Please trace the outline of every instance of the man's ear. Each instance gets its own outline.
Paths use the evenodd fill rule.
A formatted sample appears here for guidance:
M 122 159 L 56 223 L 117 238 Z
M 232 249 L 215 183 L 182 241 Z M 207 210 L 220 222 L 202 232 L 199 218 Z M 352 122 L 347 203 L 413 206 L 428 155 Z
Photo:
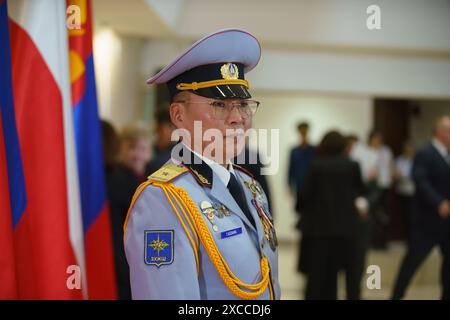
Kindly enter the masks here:
M 185 126 L 183 126 L 184 118 L 184 108 L 182 104 L 182 103 L 177 102 L 173 102 L 170 106 L 169 110 L 172 123 L 178 128 L 181 128 Z

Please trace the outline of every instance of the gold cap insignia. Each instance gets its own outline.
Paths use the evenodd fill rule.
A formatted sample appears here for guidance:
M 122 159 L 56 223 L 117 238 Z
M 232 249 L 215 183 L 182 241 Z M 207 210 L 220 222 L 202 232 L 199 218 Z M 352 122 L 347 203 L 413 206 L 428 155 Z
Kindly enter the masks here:
M 229 80 L 234 79 L 238 79 L 239 77 L 239 73 L 238 69 L 236 65 L 232 63 L 227 63 L 223 65 L 222 65 L 220 69 L 223 79 Z

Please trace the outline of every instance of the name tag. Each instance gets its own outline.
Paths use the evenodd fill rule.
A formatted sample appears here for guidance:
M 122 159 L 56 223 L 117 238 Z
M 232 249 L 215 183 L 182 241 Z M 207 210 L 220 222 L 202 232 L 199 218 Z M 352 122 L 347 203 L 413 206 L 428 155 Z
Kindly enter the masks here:
M 230 237 L 241 234 L 242 232 L 242 228 L 240 227 L 238 228 L 232 229 L 227 231 L 221 232 L 221 239 L 227 238 Z

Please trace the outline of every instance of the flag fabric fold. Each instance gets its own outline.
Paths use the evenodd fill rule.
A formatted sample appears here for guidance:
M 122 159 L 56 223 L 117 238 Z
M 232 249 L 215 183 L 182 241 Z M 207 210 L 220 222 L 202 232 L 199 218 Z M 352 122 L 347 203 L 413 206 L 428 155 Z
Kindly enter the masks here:
M 90 6 L 90 2 L 85 0 L 67 0 L 67 6 L 74 5 L 80 7 L 81 17 L 81 24 L 79 29 L 73 29 L 69 31 L 69 49 L 72 97 L 72 105 L 73 109 L 80 191 L 85 239 L 85 248 L 87 275 L 89 297 L 95 299 L 115 299 L 115 287 L 114 262 L 112 251 L 111 229 L 106 194 L 102 149 L 101 131 L 97 104 L 92 45 L 92 22 Z
M 115 288 L 112 249 L 104 179 L 100 127 L 97 110 L 92 53 L 92 38 L 89 3 L 85 1 L 78 2 L 85 15 L 83 35 L 74 40 L 66 27 L 66 9 L 68 4 L 63 1 L 45 0 L 34 1 L 22 0 L 9 1 L 0 0 L 0 241 L 0 299 L 115 299 Z M 73 74 L 72 60 L 76 53 L 84 66 L 78 78 Z M 81 288 L 75 288 L 69 283 L 73 277 L 82 277 Z M 83 86 L 77 87 L 76 80 L 82 78 Z M 77 266 L 80 272 L 72 274 L 73 266 Z

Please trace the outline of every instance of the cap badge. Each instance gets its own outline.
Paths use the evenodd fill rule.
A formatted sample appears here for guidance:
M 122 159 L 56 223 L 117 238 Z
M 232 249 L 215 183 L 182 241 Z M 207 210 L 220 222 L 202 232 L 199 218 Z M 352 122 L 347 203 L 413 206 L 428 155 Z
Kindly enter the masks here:
M 222 65 L 220 69 L 223 79 L 229 80 L 234 79 L 238 79 L 239 77 L 239 73 L 238 69 L 236 65 L 232 63 L 227 63 L 223 65 Z

